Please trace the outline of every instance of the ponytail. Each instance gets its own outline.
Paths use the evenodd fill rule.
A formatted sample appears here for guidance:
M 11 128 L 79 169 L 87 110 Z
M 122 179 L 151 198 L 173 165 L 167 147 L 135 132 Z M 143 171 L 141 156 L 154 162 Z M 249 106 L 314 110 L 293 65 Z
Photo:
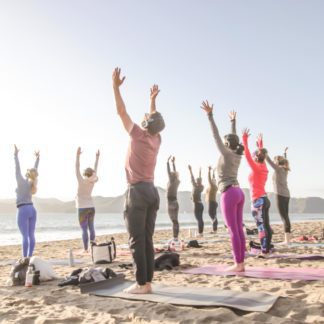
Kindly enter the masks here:
M 37 180 L 38 174 L 37 169 L 33 168 L 32 169 L 28 169 L 27 172 L 26 176 L 31 186 L 31 191 L 32 195 L 36 194 L 37 190 L 37 188 L 38 178 Z

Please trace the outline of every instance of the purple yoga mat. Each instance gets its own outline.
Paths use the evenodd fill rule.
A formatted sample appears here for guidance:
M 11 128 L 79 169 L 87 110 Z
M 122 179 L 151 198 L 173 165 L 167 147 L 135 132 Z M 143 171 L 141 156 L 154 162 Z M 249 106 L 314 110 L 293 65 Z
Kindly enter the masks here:
M 266 257 L 267 259 L 269 258 L 273 259 L 274 258 L 290 259 L 309 260 L 320 260 L 324 259 L 324 255 L 314 254 L 309 254 L 311 255 L 305 254 L 271 254 Z M 249 252 L 251 253 L 246 253 L 245 257 L 253 256 L 251 257 L 259 256 L 261 259 L 262 255 L 263 254 L 257 254 L 253 253 Z
M 185 270 L 182 272 L 189 274 L 196 274 L 219 275 L 226 275 L 231 276 L 235 275 L 242 276 L 258 278 L 272 279 L 291 280 L 324 280 L 324 269 L 300 268 L 293 268 L 289 267 L 285 268 L 279 268 L 257 267 L 246 267 L 245 272 L 230 272 L 224 270 L 229 266 L 223 265 L 206 265 L 206 266 L 190 269 Z

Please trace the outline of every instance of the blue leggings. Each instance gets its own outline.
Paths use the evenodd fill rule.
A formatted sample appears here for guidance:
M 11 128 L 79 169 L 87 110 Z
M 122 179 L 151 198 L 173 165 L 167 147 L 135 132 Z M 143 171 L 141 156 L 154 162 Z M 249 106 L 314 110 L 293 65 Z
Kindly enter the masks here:
M 35 245 L 35 230 L 37 215 L 36 210 L 32 204 L 26 205 L 20 206 L 17 210 L 17 221 L 18 227 L 22 235 L 22 251 L 23 257 L 32 257 Z
M 81 227 L 82 231 L 82 238 L 83 240 L 84 250 L 88 250 L 88 245 L 89 241 L 88 230 L 89 228 L 90 236 L 90 241 L 94 241 L 95 239 L 94 220 L 95 212 L 95 208 L 79 208 L 78 211 L 79 223 Z

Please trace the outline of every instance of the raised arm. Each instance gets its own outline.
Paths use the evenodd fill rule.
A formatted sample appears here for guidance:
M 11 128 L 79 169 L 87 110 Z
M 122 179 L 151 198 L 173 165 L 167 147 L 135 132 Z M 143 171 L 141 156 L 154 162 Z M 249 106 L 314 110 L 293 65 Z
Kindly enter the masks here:
M 227 150 L 221 138 L 217 127 L 213 118 L 213 105 L 210 105 L 207 100 L 202 102 L 202 106 L 201 107 L 207 114 L 211 127 L 216 144 L 220 152 L 224 155 L 227 151 Z
M 212 183 L 212 179 L 211 172 L 212 168 L 210 165 L 208 168 L 208 179 L 209 185 L 210 185 L 214 184 Z
M 113 89 L 114 93 L 117 112 L 122 121 L 124 127 L 128 133 L 130 133 L 132 129 L 134 124 L 127 112 L 126 107 L 120 93 L 120 87 L 124 81 L 125 77 L 121 78 L 120 75 L 121 71 L 120 68 L 115 68 L 113 72 L 112 78 L 113 82 Z
M 94 170 L 97 175 L 98 164 L 100 155 L 100 151 L 99 149 L 96 153 L 96 157 L 94 166 Z
M 151 114 L 155 112 L 156 112 L 156 98 L 160 91 L 158 87 L 158 85 L 154 84 L 152 88 L 150 90 L 150 112 Z
M 197 185 L 193 174 L 191 165 L 188 165 L 188 168 L 190 172 L 192 185 L 195 186 Z
M 287 159 L 287 153 L 288 147 L 286 147 L 284 151 L 284 158 Z
M 262 149 L 263 147 L 263 137 L 262 133 L 260 133 L 257 138 L 256 144 L 259 149 Z
M 76 162 L 75 166 L 76 176 L 78 180 L 78 181 L 82 180 L 82 177 L 80 171 L 80 156 L 82 152 L 81 151 L 81 147 L 78 147 L 76 155 Z
M 14 154 L 15 166 L 16 180 L 18 181 L 23 179 L 21 172 L 19 160 L 18 156 L 19 150 L 15 144 L 14 146 L 15 149 Z
M 236 135 L 236 113 L 237 115 L 236 111 L 230 111 L 229 116 L 231 123 L 231 133 Z
M 171 171 L 169 162 L 171 158 L 171 156 L 169 156 L 167 162 L 167 170 L 169 178 L 170 178 L 171 174 Z
M 175 156 L 173 156 L 171 160 L 173 168 L 173 171 L 176 172 L 175 160 Z
M 266 160 L 271 167 L 275 170 L 278 170 L 280 167 L 278 165 L 274 163 L 272 159 L 268 156 L 268 153 L 266 156 Z
M 255 161 L 253 159 L 250 152 L 248 145 L 248 137 L 250 136 L 249 131 L 249 129 L 244 129 L 243 132 L 242 139 L 244 147 L 244 151 L 246 158 L 247 161 L 252 170 L 257 170 L 257 165 Z
M 40 151 L 38 150 L 39 151 L 35 151 L 34 154 L 36 158 L 34 165 L 34 167 L 37 171 L 38 168 L 40 156 Z

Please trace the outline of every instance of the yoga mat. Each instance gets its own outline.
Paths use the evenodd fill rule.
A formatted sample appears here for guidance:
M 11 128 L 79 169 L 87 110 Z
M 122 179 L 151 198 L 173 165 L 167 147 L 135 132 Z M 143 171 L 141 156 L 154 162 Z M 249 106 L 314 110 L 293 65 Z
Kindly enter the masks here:
M 69 265 L 69 260 L 65 259 L 41 259 L 53 265 Z M 0 261 L 0 266 L 13 265 L 15 264 L 17 260 L 4 260 Z M 74 264 L 81 264 L 88 263 L 92 262 L 91 259 L 86 260 L 78 259 L 74 259 Z
M 312 243 L 296 242 L 291 242 L 286 246 L 289 247 L 317 247 L 315 248 L 320 247 L 324 247 L 324 243 Z
M 290 259 L 309 260 L 320 260 L 324 259 L 324 255 L 314 254 L 306 255 L 308 254 L 271 254 L 263 258 L 268 259 L 272 259 L 277 258 L 286 259 Z M 259 254 L 250 253 L 246 253 L 245 257 L 253 256 L 251 257 L 256 257 L 256 256 L 261 258 L 263 257 L 261 253 Z
M 300 268 L 293 268 L 289 267 L 285 268 L 251 267 L 246 267 L 245 272 L 231 272 L 224 270 L 229 266 L 223 265 L 206 265 L 206 266 L 184 270 L 183 272 L 189 274 L 197 274 L 235 276 L 235 275 L 240 276 L 259 278 L 270 279 L 293 280 L 324 280 L 324 269 Z
M 223 306 L 247 311 L 258 312 L 267 312 L 274 304 L 279 297 L 265 293 L 255 292 L 243 292 L 227 290 L 219 290 L 214 288 L 196 287 L 169 287 L 169 286 L 153 284 L 153 294 L 126 294 L 122 291 L 134 283 L 126 280 L 122 277 L 119 277 L 97 282 L 93 284 L 89 284 L 85 287 L 80 287 L 81 293 L 89 293 L 97 296 L 121 298 L 130 300 L 149 301 L 159 303 L 187 306 Z

